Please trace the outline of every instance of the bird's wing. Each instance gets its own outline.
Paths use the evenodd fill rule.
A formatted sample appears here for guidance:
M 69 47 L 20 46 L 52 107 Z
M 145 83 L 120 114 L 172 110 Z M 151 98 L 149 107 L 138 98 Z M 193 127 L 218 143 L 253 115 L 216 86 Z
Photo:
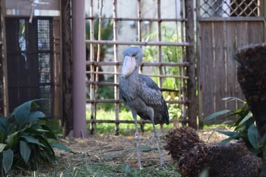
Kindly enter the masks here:
M 161 92 L 159 88 L 155 82 L 150 78 L 149 77 L 144 75 L 140 75 L 140 85 L 139 89 L 142 89 L 139 92 L 141 99 L 146 103 L 144 104 L 151 105 L 161 105 L 164 103 L 162 102 L 163 98 Z

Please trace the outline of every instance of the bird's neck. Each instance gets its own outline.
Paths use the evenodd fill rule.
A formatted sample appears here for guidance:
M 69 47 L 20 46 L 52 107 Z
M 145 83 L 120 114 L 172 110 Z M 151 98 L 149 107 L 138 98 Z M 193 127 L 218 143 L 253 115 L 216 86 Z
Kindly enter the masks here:
M 139 70 L 137 69 L 139 68 L 135 69 L 129 77 L 131 77 L 129 78 L 135 77 L 139 75 Z

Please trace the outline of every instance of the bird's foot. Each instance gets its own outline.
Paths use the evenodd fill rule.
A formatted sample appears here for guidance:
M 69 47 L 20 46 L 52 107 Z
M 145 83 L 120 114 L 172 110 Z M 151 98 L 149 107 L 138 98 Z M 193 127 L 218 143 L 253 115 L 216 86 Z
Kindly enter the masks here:
M 162 168 L 166 168 L 166 165 L 163 163 L 161 163 L 160 166 Z
M 138 167 L 141 171 L 143 168 L 143 166 L 142 165 L 138 165 Z
M 139 133 L 135 133 L 135 139 L 139 139 Z

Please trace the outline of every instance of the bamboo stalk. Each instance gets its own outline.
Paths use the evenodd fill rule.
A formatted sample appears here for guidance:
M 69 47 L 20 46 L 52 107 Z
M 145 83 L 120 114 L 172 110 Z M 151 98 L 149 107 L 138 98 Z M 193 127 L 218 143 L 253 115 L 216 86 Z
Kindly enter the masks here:
M 152 46 L 190 46 L 190 43 L 186 42 L 164 42 L 160 41 L 160 42 L 151 41 L 145 42 L 146 41 L 136 42 L 132 41 L 128 42 L 122 41 L 113 40 L 115 41 L 107 40 L 85 40 L 86 43 L 93 44 L 97 44 L 114 45 L 133 45 Z
M 145 74 L 146 76 L 153 77 L 165 78 L 170 77 L 174 78 L 189 79 L 189 78 L 188 76 L 178 75 L 161 75 L 149 74 Z M 114 75 L 118 75 L 121 73 L 106 72 L 93 72 L 97 74 L 103 74 Z M 87 83 L 98 83 L 98 81 L 87 81 Z M 89 71 L 85 72 L 88 73 L 92 73 Z M 118 83 L 117 84 L 118 86 Z
M 172 22 L 178 22 L 187 21 L 187 19 L 183 18 L 159 18 L 161 19 L 157 18 L 110 18 L 106 17 L 103 19 L 112 19 L 116 21 L 146 21 L 155 22 L 162 21 L 167 22 L 165 21 Z M 90 20 L 92 19 L 94 20 L 99 18 L 97 17 L 86 17 L 86 20 Z
M 175 66 L 184 67 L 189 66 L 189 63 L 187 62 L 160 62 L 162 63 L 154 62 L 144 62 L 140 65 L 143 66 Z M 122 62 L 105 61 L 99 62 L 91 61 L 87 61 L 86 64 L 89 65 L 96 65 L 94 66 L 98 65 L 107 66 L 117 65 L 121 66 L 122 64 Z
M 87 123 L 109 123 L 122 124 L 120 123 L 125 124 L 133 124 L 136 123 L 132 120 L 118 120 L 120 121 L 112 120 L 87 120 Z M 147 120 L 140 120 L 136 122 L 139 124 L 151 124 L 151 122 Z M 175 122 L 175 120 L 179 120 L 177 121 L 179 122 L 186 122 L 187 124 L 187 120 L 184 120 L 176 119 L 174 120 L 171 120 L 168 122 L 173 123 Z
M 87 102 L 85 103 L 123 103 L 123 100 L 115 99 L 95 99 L 91 100 L 93 99 L 89 99 L 85 101 Z M 177 104 L 186 104 L 190 102 L 186 102 L 175 100 L 171 100 L 173 101 L 166 101 L 166 103 Z
M 157 26 L 158 29 L 156 30 L 158 31 L 157 38 L 160 43 L 162 41 L 161 30 L 161 21 L 158 21 Z M 160 19 L 161 17 L 161 0 L 157 0 L 157 18 Z M 158 61 L 159 63 L 162 62 L 162 47 L 160 44 L 158 47 Z M 159 66 L 158 65 L 159 75 L 162 75 L 162 68 L 163 67 Z M 161 89 L 162 85 L 162 79 L 160 76 L 159 81 L 159 86 Z
M 96 118 L 96 106 L 93 102 L 91 105 L 91 114 L 90 116 L 91 120 L 97 119 Z M 90 21 L 90 40 L 94 40 L 94 21 L 92 18 Z M 94 84 L 90 84 L 90 97 L 91 99 L 95 99 L 95 86 Z M 90 61 L 94 62 L 94 47 L 93 43 L 90 43 Z M 90 72 L 90 81 L 93 82 L 94 82 L 94 67 L 92 64 L 90 67 L 91 74 Z M 92 122 L 91 125 L 91 134 L 93 134 L 96 128 L 96 124 Z M 90 15 L 93 16 L 93 0 L 91 0 L 90 3 Z
M 118 27 L 117 20 L 114 20 L 113 23 L 113 31 L 114 36 L 113 38 L 115 43 L 117 41 L 118 31 Z M 115 103 L 115 120 L 118 122 L 119 122 L 119 102 L 117 103 Z M 117 18 L 117 0 L 113 0 L 113 17 L 114 19 Z M 114 61 L 117 62 L 118 62 L 118 44 L 114 44 Z M 115 99 L 119 99 L 119 89 L 118 85 L 114 87 L 114 97 Z M 119 74 L 115 74 L 114 77 L 114 83 L 116 84 L 118 84 L 119 80 L 118 75 Z M 116 123 L 115 128 L 116 135 L 120 134 L 119 133 L 119 124 L 120 123 Z M 117 66 L 114 66 L 114 72 L 117 73 L 118 73 L 119 66 L 115 65 Z

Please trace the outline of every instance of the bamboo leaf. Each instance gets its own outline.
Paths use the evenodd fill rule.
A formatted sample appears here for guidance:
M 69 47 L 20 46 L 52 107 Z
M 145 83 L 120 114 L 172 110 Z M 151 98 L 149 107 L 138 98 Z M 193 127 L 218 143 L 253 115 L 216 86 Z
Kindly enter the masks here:
M 24 141 L 20 141 L 20 153 L 25 163 L 28 163 L 28 161 L 30 157 L 31 153 L 31 149 L 29 145 Z
M 208 116 L 204 119 L 206 121 L 211 120 L 221 115 L 223 115 L 227 113 L 231 112 L 231 110 L 221 110 L 223 111 L 219 111 L 212 114 Z
M 10 170 L 13 164 L 13 161 L 14 153 L 11 149 L 7 149 L 9 150 L 3 151 L 3 154 L 2 165 L 5 173 L 7 174 Z

